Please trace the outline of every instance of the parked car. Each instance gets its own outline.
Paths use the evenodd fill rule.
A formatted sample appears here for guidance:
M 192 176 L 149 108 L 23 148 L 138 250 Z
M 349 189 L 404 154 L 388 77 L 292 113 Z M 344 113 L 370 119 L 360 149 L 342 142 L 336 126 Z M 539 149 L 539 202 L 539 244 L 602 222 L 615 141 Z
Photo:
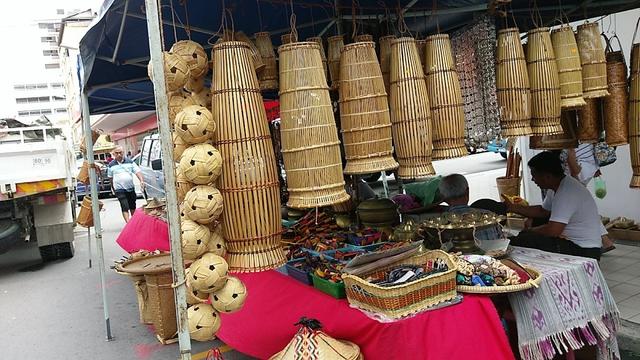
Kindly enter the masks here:
M 508 139 L 504 138 L 496 138 L 490 142 L 487 146 L 487 151 L 498 153 L 505 159 L 507 158 L 507 143 Z
M 99 161 L 94 162 L 100 169 L 100 174 L 98 176 L 98 194 L 100 198 L 102 196 L 107 197 L 112 195 L 111 184 L 111 179 L 107 175 L 107 166 Z M 76 187 L 76 195 L 79 203 L 81 202 L 85 194 L 90 194 L 90 190 L 89 186 L 81 182 L 77 182 Z M 78 172 L 83 162 L 82 158 L 76 162 Z
M 136 155 L 133 160 L 138 164 L 142 172 L 146 187 L 145 186 L 146 197 L 152 197 L 161 198 L 165 197 L 164 184 L 164 175 L 162 169 L 162 163 L 160 139 L 158 133 L 144 137 L 140 154 Z

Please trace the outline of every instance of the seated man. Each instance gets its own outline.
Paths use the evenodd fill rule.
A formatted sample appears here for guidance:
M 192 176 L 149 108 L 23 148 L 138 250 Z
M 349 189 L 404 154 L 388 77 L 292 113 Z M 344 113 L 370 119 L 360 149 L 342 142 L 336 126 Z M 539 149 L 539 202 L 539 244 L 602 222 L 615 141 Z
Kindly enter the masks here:
M 596 204 L 590 193 L 577 179 L 565 175 L 561 162 L 557 155 L 545 151 L 535 156 L 527 163 L 531 170 L 532 180 L 542 189 L 549 190 L 542 205 L 528 206 L 506 203 L 507 211 L 515 213 L 531 218 L 549 218 L 548 223 L 539 226 L 524 230 L 512 240 L 511 245 L 535 248 L 547 251 L 593 258 L 599 260 L 601 252 L 601 223 Z

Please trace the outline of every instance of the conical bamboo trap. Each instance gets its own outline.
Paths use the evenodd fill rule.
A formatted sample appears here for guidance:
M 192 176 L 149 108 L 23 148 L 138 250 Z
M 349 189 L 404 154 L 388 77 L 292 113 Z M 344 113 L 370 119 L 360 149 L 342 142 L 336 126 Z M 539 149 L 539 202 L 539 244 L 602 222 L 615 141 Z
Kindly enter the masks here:
M 340 110 L 343 144 L 347 162 L 344 170 L 344 174 L 368 174 L 397 168 L 398 164 L 393 157 L 391 126 L 387 97 L 384 87 L 384 83 L 376 55 L 374 42 L 358 42 L 344 46 L 340 62 L 341 85 L 339 89 L 340 101 Z
M 306 40 L 306 41 L 311 42 L 315 42 L 319 44 L 323 68 L 325 74 L 325 78 L 329 80 L 328 70 L 328 66 L 327 59 L 324 47 L 322 38 L 320 37 L 311 37 Z
M 603 99 L 604 113 L 604 118 L 605 140 L 609 146 L 617 146 L 624 145 L 629 143 L 629 94 L 627 85 L 627 66 L 622 51 L 616 51 L 606 53 L 607 78 L 609 95 Z
M 250 47 L 252 63 L 256 73 L 260 74 L 259 73 L 263 71 L 266 65 L 264 62 L 260 53 L 256 46 L 250 38 L 242 31 L 234 33 L 230 30 L 224 30 L 223 41 L 240 41 L 246 43 Z
M 294 38 L 292 33 L 287 33 L 289 34 L 285 34 L 281 35 L 281 44 L 283 45 L 291 43 L 296 41 Z
M 560 85 L 558 75 L 558 70 L 548 28 L 538 28 L 528 31 L 528 37 L 527 50 L 526 57 L 531 90 L 531 111 L 532 117 L 531 122 L 532 134 L 536 136 L 562 134 L 562 128 L 560 123 L 561 107 Z
M 580 143 L 597 143 L 599 139 L 601 119 L 601 112 L 599 107 L 600 99 L 596 98 L 592 98 L 588 99 L 585 99 L 586 105 L 578 110 L 578 117 L 577 136 Z
M 259 75 L 260 90 L 278 90 L 278 71 L 275 53 L 269 32 L 259 32 L 254 35 L 255 37 L 256 46 L 261 56 L 265 66 L 261 73 Z
M 570 25 L 564 25 L 552 31 L 551 36 L 552 44 L 556 58 L 559 76 L 561 99 L 561 105 L 562 109 L 580 107 L 586 105 L 583 98 L 582 77 L 582 69 L 581 65 L 574 33 Z
M 331 89 L 334 90 L 338 89 L 340 80 L 340 57 L 342 49 L 344 45 L 343 35 L 337 35 L 328 38 L 328 55 L 327 53 L 329 72 L 331 80 Z
M 416 45 L 418 53 L 422 66 L 425 67 L 425 61 L 426 57 L 425 50 L 427 43 L 428 39 L 422 39 L 420 40 L 416 40 Z M 427 73 L 426 69 L 424 73 Z
M 332 105 L 323 71 L 319 45 L 314 42 L 299 42 L 284 45 L 279 48 L 280 102 L 282 150 L 287 178 L 287 184 L 290 195 L 287 206 L 295 208 L 312 208 L 345 202 L 350 196 L 345 192 L 339 143 Z
M 464 134 L 465 120 L 464 107 L 458 74 L 456 70 L 450 40 L 448 34 L 438 34 L 426 38 L 425 53 L 425 67 L 426 81 L 432 120 L 432 135 L 433 151 L 432 156 L 434 160 L 453 158 L 468 155 L 464 141 Z
M 387 94 L 390 95 L 389 81 L 390 77 L 390 68 L 391 60 L 390 62 L 391 48 L 391 41 L 397 38 L 393 35 L 388 35 L 379 38 L 379 58 L 381 70 Z M 424 55 L 420 55 L 421 57 Z
M 217 130 L 215 136 L 215 144 L 222 156 L 224 169 L 218 181 L 218 187 L 223 196 L 225 209 L 223 213 L 223 234 L 227 248 L 227 260 L 231 271 L 260 271 L 281 266 L 286 261 L 280 241 L 281 235 L 279 185 L 274 152 L 263 102 L 255 72 L 251 68 L 251 49 L 245 42 L 224 42 L 214 46 L 212 53 L 215 68 L 212 88 L 214 116 L 217 122 Z
M 630 117 L 629 132 L 630 154 L 633 175 L 630 184 L 630 188 L 640 188 L 640 44 L 633 44 L 631 52 L 631 63 L 630 86 Z
M 498 31 L 496 58 L 497 56 L 496 75 L 497 98 L 500 110 L 500 123 L 503 137 L 523 136 L 531 135 L 531 100 L 529 76 L 527 70 L 527 65 L 518 28 L 509 28 Z
M 354 42 L 373 42 L 373 36 L 369 34 L 362 34 L 354 37 Z
M 405 37 L 391 41 L 390 94 L 390 106 L 393 138 L 397 159 L 400 165 L 397 176 L 402 179 L 416 179 L 423 178 L 436 174 L 432 164 L 432 129 L 430 111 L 426 84 L 421 64 L 413 38 Z
M 530 137 L 530 149 L 547 150 L 553 150 L 572 149 L 578 147 L 578 142 L 576 132 L 577 110 L 569 109 L 566 110 L 562 110 L 561 119 L 561 123 L 563 130 L 563 134 L 536 136 Z
M 577 27 L 577 37 L 576 37 L 582 68 L 582 73 L 584 98 L 597 98 L 606 96 L 609 94 L 607 90 L 608 87 L 606 75 L 607 74 L 605 53 L 598 25 L 597 23 L 586 23 Z

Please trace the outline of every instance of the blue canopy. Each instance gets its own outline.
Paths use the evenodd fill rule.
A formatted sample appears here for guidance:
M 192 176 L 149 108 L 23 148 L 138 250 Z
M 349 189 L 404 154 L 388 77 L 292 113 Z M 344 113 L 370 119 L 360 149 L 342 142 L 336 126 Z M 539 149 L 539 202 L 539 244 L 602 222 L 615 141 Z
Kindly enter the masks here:
M 412 35 L 424 36 L 437 31 L 447 32 L 465 25 L 477 14 L 493 10 L 494 0 L 359 0 L 355 2 L 347 0 L 293 0 L 293 7 L 289 0 L 225 0 L 187 0 L 162 0 L 163 32 L 166 50 L 177 40 L 191 39 L 210 49 L 209 43 L 216 40 L 216 35 L 221 29 L 223 5 L 230 9 L 232 21 L 227 21 L 228 27 L 251 35 L 260 31 L 270 31 L 274 45 L 280 44 L 280 35 L 289 32 L 292 9 L 296 16 L 296 28 L 300 39 L 321 35 L 346 34 L 345 40 L 350 40 L 354 24 L 357 33 L 368 33 L 377 37 L 388 34 L 398 34 L 398 23 L 404 23 Z M 83 68 L 81 72 L 82 82 L 89 95 L 90 114 L 112 113 L 155 110 L 153 88 L 147 74 L 149 55 L 148 34 L 143 0 L 106 0 L 102 6 L 99 15 L 80 42 L 80 51 Z M 537 7 L 540 17 L 532 16 L 531 0 L 513 0 L 510 6 L 515 17 L 507 17 L 509 26 L 513 26 L 514 20 L 522 31 L 541 24 L 548 25 L 558 24 L 561 16 L 568 17 L 571 21 L 618 12 L 640 6 L 640 0 L 562 1 L 563 11 L 558 0 L 538 0 Z M 498 18 L 497 24 L 502 27 L 506 20 Z

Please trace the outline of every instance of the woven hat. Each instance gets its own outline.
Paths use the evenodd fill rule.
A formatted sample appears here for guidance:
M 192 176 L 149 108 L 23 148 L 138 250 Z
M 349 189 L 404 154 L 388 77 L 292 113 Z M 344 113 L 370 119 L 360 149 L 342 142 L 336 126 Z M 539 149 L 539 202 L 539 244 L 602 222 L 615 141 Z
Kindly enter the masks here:
M 297 360 L 301 359 L 310 360 L 354 360 L 362 358 L 359 347 L 352 342 L 334 339 L 321 331 L 321 324 L 316 319 L 308 319 L 303 317 L 296 325 L 300 325 L 298 332 L 287 346 L 281 351 L 270 358 L 270 360 Z
M 183 255 L 184 259 L 195 260 L 207 251 L 207 246 L 210 236 L 210 232 L 207 227 L 190 220 L 181 220 L 181 240 Z
M 208 224 L 217 219 L 223 211 L 223 197 L 219 190 L 211 186 L 205 185 L 199 185 L 194 187 L 185 195 L 184 204 L 185 205 L 183 210 L 186 216 L 192 220 L 201 224 Z
M 197 304 L 188 308 L 187 314 L 188 316 L 188 325 L 191 338 L 198 341 L 207 341 L 212 340 L 219 329 L 221 324 L 221 320 L 219 315 L 211 305 L 205 304 Z
M 199 43 L 189 40 L 182 40 L 177 42 L 171 47 L 170 52 L 180 56 L 186 63 L 190 70 L 191 78 L 200 78 L 205 76 L 209 70 L 208 63 L 208 58 L 205 50 Z
M 210 298 L 212 306 L 218 311 L 224 313 L 231 313 L 239 310 L 243 306 L 247 296 L 247 291 L 245 285 L 237 277 L 228 277 L 224 286 L 219 290 L 211 294 Z
M 190 278 L 191 283 L 194 289 L 203 292 L 210 293 L 220 289 L 225 285 L 228 269 L 228 265 L 224 258 L 221 257 L 212 253 L 204 253 L 201 258 L 197 260 L 191 265 Z
M 187 180 L 195 184 L 205 185 L 214 182 L 222 172 L 222 158 L 219 152 L 211 144 L 195 144 L 185 150 L 180 160 L 180 169 Z
M 163 200 L 158 199 L 154 197 L 148 200 L 146 206 L 145 204 L 144 209 L 155 209 L 163 207 L 166 205 L 165 201 Z

